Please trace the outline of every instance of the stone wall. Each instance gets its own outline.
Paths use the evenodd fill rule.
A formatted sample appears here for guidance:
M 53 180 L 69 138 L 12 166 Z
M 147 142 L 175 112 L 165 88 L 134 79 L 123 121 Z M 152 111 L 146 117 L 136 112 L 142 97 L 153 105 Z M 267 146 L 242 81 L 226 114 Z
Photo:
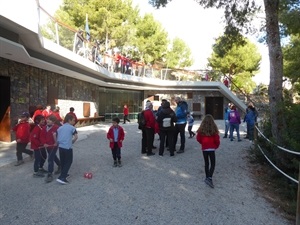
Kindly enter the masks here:
M 50 105 L 54 108 L 58 103 L 62 103 L 60 106 L 62 114 L 68 112 L 70 106 L 76 105 L 75 112 L 79 118 L 83 118 L 83 102 L 91 103 L 91 117 L 98 112 L 99 93 L 97 85 L 78 80 L 58 74 L 48 71 L 40 69 L 27 65 L 1 58 L 0 59 L 0 76 L 5 76 L 10 77 L 11 87 L 10 99 L 11 113 L 10 115 L 11 119 L 11 124 L 14 124 L 21 112 L 28 111 L 35 106 L 39 104 L 45 106 L 48 104 L 48 89 L 53 87 L 58 90 L 56 103 Z M 72 90 L 71 96 L 67 96 L 66 87 L 70 86 Z

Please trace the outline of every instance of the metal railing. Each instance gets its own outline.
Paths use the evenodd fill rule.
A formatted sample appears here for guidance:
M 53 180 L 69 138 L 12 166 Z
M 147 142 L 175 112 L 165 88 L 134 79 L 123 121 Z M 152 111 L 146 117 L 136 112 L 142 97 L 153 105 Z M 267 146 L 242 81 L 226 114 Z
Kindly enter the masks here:
M 300 225 L 300 181 L 299 183 L 300 177 L 300 163 L 299 165 L 299 169 L 298 180 L 289 175 L 277 166 L 276 167 L 276 163 L 272 162 L 272 161 L 267 155 L 264 150 L 262 146 L 257 143 L 258 137 L 258 135 L 264 140 L 270 144 L 270 145 L 275 147 L 280 150 L 296 156 L 300 156 L 300 152 L 295 151 L 287 149 L 278 145 L 267 138 L 259 128 L 256 124 L 255 128 L 255 133 L 254 137 L 255 145 L 260 151 L 261 153 L 264 157 L 274 169 L 291 181 L 297 184 L 298 184 L 297 199 L 296 221 L 296 225 Z

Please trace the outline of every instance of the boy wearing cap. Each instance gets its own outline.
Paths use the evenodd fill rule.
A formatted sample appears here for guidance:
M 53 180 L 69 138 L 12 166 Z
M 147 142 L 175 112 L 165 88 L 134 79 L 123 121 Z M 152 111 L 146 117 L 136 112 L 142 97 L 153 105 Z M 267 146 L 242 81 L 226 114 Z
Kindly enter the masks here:
M 13 129 L 13 130 L 16 134 L 16 143 L 17 141 L 16 150 L 17 162 L 14 166 L 18 166 L 24 163 L 22 155 L 22 153 L 25 153 L 31 156 L 32 157 L 33 155 L 33 151 L 26 149 L 27 144 L 29 143 L 30 137 L 30 125 L 28 121 L 30 116 L 28 112 L 23 112 L 20 117 L 20 118 L 18 122 Z

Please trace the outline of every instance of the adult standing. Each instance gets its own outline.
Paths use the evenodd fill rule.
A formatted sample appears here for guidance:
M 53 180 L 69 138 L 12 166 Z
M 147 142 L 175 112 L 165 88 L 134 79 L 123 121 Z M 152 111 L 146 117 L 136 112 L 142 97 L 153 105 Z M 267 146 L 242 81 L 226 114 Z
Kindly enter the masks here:
M 145 125 L 144 132 L 145 130 L 146 141 L 142 141 L 142 144 L 145 146 L 142 146 L 142 149 L 146 149 L 144 148 L 147 147 L 147 155 L 150 156 L 154 155 L 156 154 L 152 152 L 153 143 L 154 139 L 155 125 L 155 118 L 153 112 L 152 113 L 153 106 L 151 102 L 147 102 L 146 104 L 146 108 L 143 112 L 145 121 Z
M 238 142 L 242 141 L 241 140 L 240 137 L 239 128 L 240 122 L 241 124 L 240 116 L 239 112 L 237 110 L 235 105 L 232 105 L 231 107 L 231 111 L 230 111 L 228 119 L 229 119 L 230 129 L 230 138 L 232 142 L 233 140 L 233 131 L 235 130 L 237 134 Z
M 175 109 L 177 120 L 175 127 L 174 145 L 175 147 L 177 143 L 178 133 L 180 134 L 181 142 L 180 150 L 176 153 L 183 153 L 185 148 L 185 129 L 187 122 L 187 117 L 188 107 L 187 103 L 180 98 L 181 97 L 175 97 L 175 101 L 177 105 L 177 106 Z
M 229 130 L 230 125 L 229 124 L 229 118 L 228 120 L 230 111 L 231 104 L 229 103 L 228 102 L 228 106 L 225 107 L 224 112 L 225 129 L 225 133 L 223 137 L 223 138 L 227 138 Z
M 170 156 L 174 156 L 174 140 L 173 142 L 174 134 L 174 128 L 175 130 L 174 124 L 177 120 L 176 114 L 175 113 L 170 107 L 170 103 L 166 101 L 165 101 L 157 115 L 157 121 L 159 125 L 160 135 L 160 140 L 159 155 L 163 157 L 164 150 L 164 146 L 166 137 L 167 137 L 170 144 L 169 146 Z
M 257 120 L 257 112 L 254 106 L 250 103 L 247 108 L 245 117 L 244 122 L 246 122 L 247 126 L 247 134 L 246 138 L 249 138 L 250 141 L 253 141 L 254 139 L 254 129 L 255 123 Z
M 123 124 L 126 124 L 126 121 L 130 122 L 129 118 L 128 120 L 129 110 L 126 104 L 125 103 L 123 110 L 124 121 Z

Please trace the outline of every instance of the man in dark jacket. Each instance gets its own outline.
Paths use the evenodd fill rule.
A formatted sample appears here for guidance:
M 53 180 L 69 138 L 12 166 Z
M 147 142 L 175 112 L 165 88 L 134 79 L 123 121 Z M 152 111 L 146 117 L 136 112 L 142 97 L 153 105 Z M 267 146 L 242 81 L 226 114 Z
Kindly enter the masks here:
M 176 146 L 178 135 L 178 133 L 180 133 L 181 143 L 180 150 L 176 153 L 183 153 L 185 148 L 185 129 L 187 122 L 187 117 L 188 107 L 187 103 L 180 98 L 181 97 L 176 97 L 175 100 L 176 104 L 177 102 L 177 106 L 175 109 L 177 120 L 175 127 L 174 144 L 174 146 Z
M 161 109 L 157 115 L 157 121 L 159 125 L 160 133 L 160 142 L 159 155 L 163 157 L 165 140 L 166 136 L 168 138 L 169 146 L 170 156 L 174 156 L 174 139 L 173 141 L 174 135 L 174 128 L 175 130 L 174 124 L 177 120 L 176 114 L 175 113 L 170 107 L 170 103 L 166 101 L 163 105 Z

